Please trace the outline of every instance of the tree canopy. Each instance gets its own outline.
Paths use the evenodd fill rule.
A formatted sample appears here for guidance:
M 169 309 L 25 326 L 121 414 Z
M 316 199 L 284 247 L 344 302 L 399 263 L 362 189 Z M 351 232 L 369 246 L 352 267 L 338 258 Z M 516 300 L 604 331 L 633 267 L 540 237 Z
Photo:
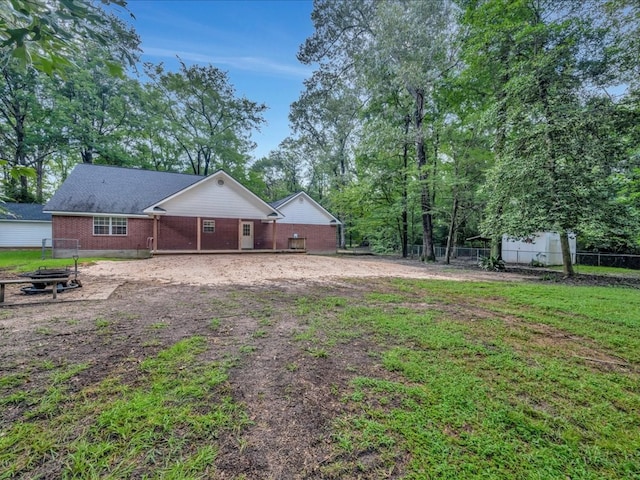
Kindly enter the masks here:
M 133 65 L 136 61 L 135 52 L 123 45 L 113 41 L 113 32 L 121 28 L 122 24 L 115 15 L 106 13 L 100 6 L 91 0 L 8 0 L 0 4 L 0 60 L 5 64 L 14 58 L 23 66 L 32 66 L 39 70 L 49 74 L 60 71 L 75 63 L 76 58 L 82 51 L 87 42 L 96 43 L 109 48 L 113 56 L 129 65 Z M 101 0 L 102 5 L 112 5 L 126 10 L 126 0 Z M 122 68 L 120 63 L 114 61 L 109 64 L 113 73 L 120 73 Z

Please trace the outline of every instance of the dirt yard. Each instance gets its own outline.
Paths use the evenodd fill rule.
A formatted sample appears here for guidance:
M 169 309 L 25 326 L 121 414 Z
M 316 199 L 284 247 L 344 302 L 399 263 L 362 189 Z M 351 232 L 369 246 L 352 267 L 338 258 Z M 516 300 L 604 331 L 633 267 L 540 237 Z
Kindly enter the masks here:
M 299 254 L 288 255 L 280 254 L 239 254 L 237 255 L 209 255 L 159 256 L 143 261 L 102 262 L 82 269 L 83 275 L 91 277 L 107 277 L 127 281 L 154 281 L 166 284 L 213 285 L 231 285 L 262 286 L 311 281 L 318 282 L 331 282 L 341 278 L 374 278 L 385 277 L 454 279 L 496 279 L 496 275 L 469 268 L 449 267 L 437 264 L 424 264 L 415 260 L 386 259 L 382 257 L 365 256 L 353 257 L 316 256 Z M 498 275 L 502 279 L 514 279 L 514 275 Z
M 102 262 L 80 268 L 82 288 L 62 292 L 55 301 L 49 295 L 27 296 L 7 287 L 7 304 L 0 308 L 0 376 L 29 372 L 30 389 L 46 388 L 47 371 L 34 365 L 69 365 L 86 363 L 91 366 L 74 379 L 74 391 L 81 392 L 112 376 L 135 379 L 141 361 L 185 338 L 201 334 L 213 347 L 207 353 L 209 361 L 240 356 L 243 360 L 233 368 L 229 381 L 233 398 L 244 405 L 253 424 L 242 436 L 241 446 L 237 434 L 220 437 L 215 478 L 285 479 L 318 478 L 318 470 L 331 454 L 329 434 L 332 420 L 345 408 L 332 390 L 347 388 L 354 372 L 384 374 L 369 354 L 372 347 L 364 339 L 334 347 L 340 350 L 325 358 L 315 358 L 300 348 L 293 339 L 302 328 L 292 308 L 292 297 L 327 295 L 357 298 L 389 277 L 461 280 L 523 280 L 521 274 L 492 274 L 460 266 L 424 265 L 417 261 L 368 257 L 342 257 L 297 255 L 247 254 L 243 255 L 159 256 L 147 260 Z M 60 478 L 64 459 L 54 456 L 31 472 L 32 478 Z M 25 414 L 25 405 L 11 405 L 0 414 L 0 431 Z M 213 332 L 209 324 L 214 317 L 220 320 L 220 327 Z M 398 472 L 392 472 L 385 478 L 395 478 Z M 250 345 L 250 354 L 241 349 Z

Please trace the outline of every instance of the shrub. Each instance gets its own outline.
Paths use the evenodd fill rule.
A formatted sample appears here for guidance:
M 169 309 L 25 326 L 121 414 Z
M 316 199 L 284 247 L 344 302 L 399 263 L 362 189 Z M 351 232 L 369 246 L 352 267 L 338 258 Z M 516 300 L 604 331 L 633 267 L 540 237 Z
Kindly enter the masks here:
M 479 266 L 483 269 L 489 271 L 505 271 L 505 264 L 503 260 L 496 257 L 488 256 L 490 257 L 480 257 Z

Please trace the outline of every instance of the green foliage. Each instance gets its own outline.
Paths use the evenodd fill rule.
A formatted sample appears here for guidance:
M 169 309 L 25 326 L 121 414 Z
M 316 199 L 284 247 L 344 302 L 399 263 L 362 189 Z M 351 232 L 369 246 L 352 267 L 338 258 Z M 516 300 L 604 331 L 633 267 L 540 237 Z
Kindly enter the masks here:
M 491 256 L 488 256 L 479 258 L 479 265 L 483 270 L 492 271 L 505 271 L 505 264 L 503 260 L 499 258 Z
M 249 183 L 252 191 L 268 201 L 276 201 L 303 190 L 303 171 L 306 155 L 304 149 L 304 142 L 300 139 L 294 139 L 289 137 L 282 141 L 277 150 L 273 151 L 267 157 L 254 161 L 249 170 Z
M 11 0 L 0 3 L 0 46 L 2 53 L 0 60 L 2 64 L 8 62 L 10 57 L 19 61 L 24 67 L 31 66 L 47 74 L 62 73 L 75 62 L 75 56 L 81 53 L 88 42 L 94 42 L 112 49 L 117 58 L 133 65 L 135 58 L 134 52 L 114 41 L 112 32 L 119 27 L 119 21 L 115 16 L 107 14 L 98 4 L 89 0 Z M 126 10 L 126 0 L 101 0 L 103 5 L 113 5 Z M 122 73 L 122 67 L 116 60 L 110 63 L 113 73 Z
M 56 154 L 56 160 L 60 162 L 67 161 L 74 165 L 79 162 L 86 163 L 97 163 L 122 166 L 128 166 L 136 163 L 128 146 L 137 143 L 146 120 L 143 116 L 145 109 L 142 103 L 142 88 L 137 80 L 125 77 L 114 77 L 109 70 L 109 66 L 105 52 L 98 47 L 88 47 L 85 53 L 76 59 L 79 68 L 70 71 L 64 78 L 56 81 L 58 110 L 64 116 L 67 146 L 62 150 L 69 159 Z
M 213 66 L 188 65 L 181 61 L 179 73 L 166 71 L 163 65 L 146 65 L 146 73 L 152 81 L 147 86 L 148 98 L 154 98 L 159 107 L 153 114 L 160 117 L 160 133 L 172 139 L 180 152 L 181 168 L 197 175 L 207 175 L 219 169 L 223 169 L 238 179 L 244 179 L 249 152 L 253 147 L 250 137 L 252 131 L 259 128 L 264 121 L 263 114 L 267 107 L 243 97 L 237 97 L 226 73 Z
M 493 96 L 485 111 L 495 125 L 497 160 L 484 187 L 488 197 L 487 214 L 482 228 L 485 235 L 498 237 L 505 233 L 518 236 L 528 235 L 536 231 L 572 231 L 579 235 L 597 230 L 605 237 L 612 234 L 616 227 L 607 227 L 632 213 L 617 202 L 616 188 L 612 188 L 612 173 L 624 170 L 627 161 L 624 132 L 629 129 L 624 120 L 620 104 L 590 88 L 590 84 L 613 85 L 602 73 L 610 67 L 610 39 L 605 28 L 598 22 L 597 15 L 581 2 L 553 3 L 510 2 L 507 7 L 500 0 L 470 4 L 465 12 L 464 23 L 469 29 L 463 52 L 469 65 L 465 74 L 476 87 L 485 88 Z
M 315 3 L 312 18 L 315 30 L 300 48 L 299 60 L 318 67 L 289 113 L 294 134 L 266 157 L 250 163 L 251 133 L 262 125 L 265 105 L 237 96 L 226 74 L 212 66 L 194 65 L 170 72 L 162 65 L 146 65 L 149 83 L 122 74 L 137 62 L 139 39 L 130 27 L 109 13 L 112 9 L 127 12 L 125 0 L 105 0 L 102 5 L 86 0 L 11 0 L 0 3 L 0 161 L 3 178 L 0 195 L 22 201 L 45 201 L 78 161 L 203 174 L 222 167 L 260 196 L 273 201 L 303 188 L 341 219 L 340 245 L 368 240 L 374 252 L 408 252 L 408 246 L 422 242 L 430 257 L 430 244 L 458 243 L 479 233 L 498 239 L 505 233 L 520 236 L 541 230 L 576 232 L 582 247 L 625 252 L 640 247 L 640 184 L 638 172 L 640 156 L 638 42 L 640 10 L 633 0 L 538 2 L 491 0 L 450 3 L 415 0 L 327 0 Z

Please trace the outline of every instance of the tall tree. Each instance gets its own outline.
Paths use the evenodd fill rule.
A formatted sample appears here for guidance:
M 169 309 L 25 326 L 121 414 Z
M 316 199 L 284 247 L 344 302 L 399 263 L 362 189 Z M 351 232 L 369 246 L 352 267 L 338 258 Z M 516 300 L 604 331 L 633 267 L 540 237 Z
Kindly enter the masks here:
M 13 145 L 14 151 L 9 162 L 8 178 L 19 179 L 20 188 L 12 190 L 17 198 L 31 199 L 35 196 L 28 184 L 29 176 L 36 175 L 35 199 L 42 200 L 47 161 L 63 144 L 72 122 L 63 123 L 64 109 L 49 83 L 50 79 L 40 73 L 62 77 L 80 69 L 76 61 L 83 59 L 86 49 L 96 45 L 104 51 L 103 59 L 111 75 L 122 75 L 126 67 L 133 66 L 137 58 L 137 38 L 134 32 L 114 15 L 106 12 L 97 3 L 90 0 L 11 0 L 0 3 L 0 67 L 3 71 L 2 100 L 4 107 L 4 133 L 13 132 L 13 138 L 4 148 Z M 125 0 L 103 0 L 102 4 L 126 8 Z M 22 93 L 11 88 L 25 81 Z M 15 186 L 15 181 L 10 179 L 10 185 Z
M 378 10 L 379 21 L 373 31 L 379 41 L 379 54 L 382 61 L 389 61 L 390 71 L 395 79 L 402 83 L 413 100 L 413 130 L 415 137 L 415 152 L 421 187 L 421 205 L 423 229 L 423 254 L 425 260 L 435 260 L 433 220 L 433 209 L 435 201 L 435 171 L 437 167 L 439 147 L 439 137 L 444 114 L 437 103 L 437 91 L 449 72 L 454 68 L 457 59 L 454 49 L 456 26 L 453 6 L 449 1 L 429 2 L 418 1 L 380 2 Z
M 141 91 L 138 81 L 125 77 L 116 77 L 110 74 L 108 68 L 108 57 L 102 49 L 90 48 L 77 62 L 79 68 L 68 72 L 65 78 L 58 80 L 61 98 L 59 107 L 64 108 L 69 121 L 66 131 L 69 138 L 70 153 L 75 155 L 74 160 L 90 164 L 96 162 L 117 165 L 132 164 L 132 143 L 141 127 L 139 119 L 141 108 Z
M 307 63 L 320 62 L 319 74 L 332 72 L 336 75 L 347 76 L 351 81 L 365 86 L 378 82 L 391 82 L 404 87 L 413 100 L 412 113 L 412 130 L 415 141 L 415 162 L 418 167 L 422 188 L 421 201 L 423 233 L 424 259 L 435 260 L 433 236 L 433 173 L 437 160 L 437 125 L 443 118 L 437 110 L 433 99 L 439 83 L 454 64 L 453 39 L 456 30 L 453 7 L 449 1 L 426 2 L 422 1 L 324 0 L 315 3 L 312 17 L 316 29 L 314 34 L 305 42 L 299 54 L 300 60 Z
M 262 178 L 264 183 L 263 196 L 270 201 L 274 201 L 285 197 L 302 189 L 302 181 L 306 165 L 304 152 L 301 148 L 301 142 L 291 137 L 289 137 L 282 141 L 277 149 L 269 153 L 268 157 L 256 161 L 250 168 L 250 172 L 259 173 Z
M 597 73 L 602 71 L 607 59 L 605 46 L 600 40 L 605 38 L 581 11 L 582 2 L 516 1 L 489 0 L 482 2 L 472 2 L 466 17 L 471 30 L 471 47 L 481 46 L 503 82 L 496 94 L 493 111 L 499 113 L 496 140 L 498 157 L 489 177 L 488 187 L 492 189 L 484 230 L 486 234 L 524 237 L 542 229 L 560 232 L 565 274 L 573 275 L 568 235 L 579 232 L 582 224 L 605 204 L 608 177 L 619 158 L 617 147 L 602 133 L 608 128 L 601 123 L 615 106 L 607 101 L 588 101 L 590 80 L 595 82 Z
M 17 65 L 15 61 L 10 61 L 0 69 L 0 158 L 4 159 L 8 167 L 4 180 L 5 196 L 19 202 L 42 201 L 43 197 L 42 183 L 44 176 L 44 165 L 50 155 L 61 147 L 64 139 L 62 133 L 65 124 L 60 117 L 60 114 L 52 100 L 53 90 L 50 79 L 39 76 L 37 72 L 30 69 L 26 70 Z M 36 180 L 35 189 L 30 181 L 34 176 Z
M 339 78 L 325 73 L 320 74 L 316 73 L 311 79 L 305 82 L 306 89 L 291 106 L 289 118 L 294 131 L 298 136 L 298 141 L 306 143 L 306 148 L 316 160 L 312 182 L 322 177 L 327 178 L 332 191 L 340 192 L 349 181 L 352 170 L 352 156 L 353 145 L 359 122 L 358 118 L 361 102 L 356 92 Z M 346 223 L 345 211 L 336 211 L 343 223 L 340 229 L 340 244 L 343 249 L 346 241 L 344 224 Z
M 249 152 L 255 147 L 250 137 L 252 131 L 257 130 L 264 121 L 263 114 L 267 107 L 243 97 L 236 97 L 234 88 L 230 83 L 227 74 L 213 66 L 188 66 L 181 61 L 179 72 L 167 72 L 163 65 L 146 65 L 147 73 L 152 82 L 147 86 L 163 98 L 163 109 L 156 113 L 163 116 L 167 133 L 179 147 L 187 168 L 197 175 L 207 175 L 213 170 L 222 168 L 238 178 L 243 178 Z

